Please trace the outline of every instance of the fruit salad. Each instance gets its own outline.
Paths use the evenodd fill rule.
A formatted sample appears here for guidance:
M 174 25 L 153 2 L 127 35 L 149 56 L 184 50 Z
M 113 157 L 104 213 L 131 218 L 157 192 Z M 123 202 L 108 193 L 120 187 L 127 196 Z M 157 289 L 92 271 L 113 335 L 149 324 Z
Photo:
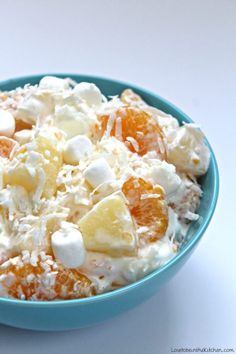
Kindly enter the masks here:
M 0 296 L 34 301 L 65 300 L 92 296 L 116 289 L 136 281 L 163 265 L 175 256 L 185 239 L 189 224 L 200 219 L 197 212 L 202 192 L 197 178 L 207 172 L 210 156 L 201 131 L 195 124 L 181 124 L 172 116 L 149 105 L 138 95 L 128 88 L 119 95 L 105 97 L 95 84 L 86 82 L 77 83 L 72 80 L 45 75 L 37 85 L 27 85 L 8 92 L 0 92 Z

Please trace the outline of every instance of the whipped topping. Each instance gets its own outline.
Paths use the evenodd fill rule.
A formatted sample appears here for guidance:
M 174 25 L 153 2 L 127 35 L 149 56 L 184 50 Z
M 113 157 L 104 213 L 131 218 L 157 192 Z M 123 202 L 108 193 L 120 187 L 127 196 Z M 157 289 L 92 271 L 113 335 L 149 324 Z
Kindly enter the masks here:
M 158 123 L 161 127 L 165 135 L 167 142 L 169 142 L 175 134 L 176 130 L 179 128 L 179 124 L 177 120 L 173 117 L 169 115 L 158 115 L 157 117 L 157 121 Z
M 166 192 L 167 196 L 169 196 L 176 192 L 179 187 L 180 187 L 181 183 L 181 179 L 176 173 L 176 169 L 174 165 L 170 164 L 165 161 L 160 161 L 160 162 L 151 167 L 150 174 L 154 183 L 154 184 L 158 184 L 162 186 Z
M 0 109 L 0 135 L 2 135 L 8 137 L 12 137 L 14 133 L 15 129 L 15 120 L 12 114 L 6 110 Z
M 46 93 L 44 93 L 38 92 L 40 93 L 30 95 L 30 96 L 24 98 L 19 105 L 17 111 L 16 109 L 15 116 L 16 118 L 25 122 L 29 124 L 36 124 L 37 121 L 43 118 L 48 116 L 52 113 L 53 109 L 53 104 L 51 96 Z
M 204 174 L 207 170 L 209 165 L 210 159 L 210 154 L 208 149 L 204 142 L 204 136 L 198 127 L 194 124 L 186 124 L 180 127 L 175 131 L 175 135 L 168 146 L 168 161 L 174 164 L 178 168 L 183 171 L 197 176 Z
M 72 105 L 67 104 L 61 105 L 57 104 L 55 108 L 54 123 L 56 127 L 63 131 L 66 135 L 67 139 L 71 138 L 78 135 L 87 135 L 89 138 L 91 131 L 91 127 L 94 123 L 96 119 L 93 115 L 87 115 L 87 113 L 82 110 L 80 110 Z
M 44 90 L 53 90 L 51 91 L 57 90 L 64 90 L 69 88 L 69 84 L 68 81 L 63 79 L 51 76 L 45 76 L 40 80 L 39 87 Z
M 176 249 L 170 241 L 165 239 L 154 244 L 151 244 L 141 249 L 136 257 L 127 257 L 117 258 L 106 256 L 100 253 L 89 252 L 85 263 L 82 268 L 83 272 L 91 277 L 96 284 L 98 293 L 111 290 L 118 286 L 122 286 L 140 279 L 147 274 L 163 265 L 176 254 Z
M 0 216 L 0 263 L 1 263 L 8 258 L 8 257 L 11 253 L 12 243 L 11 244 L 11 239 L 7 233 L 6 230 L 2 216 Z

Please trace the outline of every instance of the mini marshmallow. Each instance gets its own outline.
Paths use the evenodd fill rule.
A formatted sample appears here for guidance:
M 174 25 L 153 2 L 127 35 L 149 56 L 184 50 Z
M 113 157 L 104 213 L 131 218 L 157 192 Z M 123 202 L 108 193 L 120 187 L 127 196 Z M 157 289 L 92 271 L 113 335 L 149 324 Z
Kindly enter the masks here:
M 2 109 L 0 109 L 0 135 L 8 137 L 12 137 L 13 133 L 14 135 L 15 127 L 15 120 L 12 114 L 9 112 Z
M 75 165 L 79 163 L 79 161 L 89 156 L 92 152 L 92 144 L 89 138 L 83 135 L 79 135 L 74 137 L 67 141 L 65 147 L 64 146 L 63 156 L 65 163 L 73 165 Z
M 104 158 L 101 158 L 94 161 L 85 169 L 84 174 L 84 175 L 86 179 L 93 188 L 95 188 L 102 184 L 106 182 L 115 180 L 115 175 L 111 168 L 107 162 Z
M 19 131 L 14 134 L 14 139 L 21 145 L 22 145 L 29 142 L 31 139 L 33 135 L 33 131 L 28 129 L 24 129 L 24 130 Z
M 56 258 L 62 263 L 64 267 L 69 268 L 75 268 L 79 267 L 84 263 L 86 254 L 82 235 L 79 230 L 75 228 L 73 224 L 66 222 L 62 222 L 61 229 L 57 231 L 52 234 L 51 241 L 53 252 Z
M 52 76 L 44 76 L 40 81 L 39 86 L 41 89 L 50 90 L 61 90 L 68 89 L 69 87 L 69 83 L 64 79 L 59 78 Z
M 90 106 L 97 106 L 101 105 L 102 101 L 102 96 L 101 92 L 98 87 L 94 84 L 93 83 L 81 82 L 74 87 L 74 93 L 80 98 L 86 101 L 86 103 Z

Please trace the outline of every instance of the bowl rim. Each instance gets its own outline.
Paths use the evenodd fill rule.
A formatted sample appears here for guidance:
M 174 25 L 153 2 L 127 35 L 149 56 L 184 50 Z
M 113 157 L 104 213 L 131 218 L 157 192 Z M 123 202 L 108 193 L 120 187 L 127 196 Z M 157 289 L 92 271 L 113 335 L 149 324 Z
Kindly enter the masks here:
M 80 305 L 103 301 L 112 298 L 117 297 L 137 288 L 144 285 L 150 280 L 156 277 L 160 274 L 166 272 L 181 261 L 182 258 L 190 252 L 202 237 L 210 222 L 214 213 L 219 195 L 219 172 L 215 156 L 212 148 L 207 138 L 205 138 L 206 143 L 210 151 L 210 155 L 212 164 L 213 180 L 213 195 L 209 207 L 207 216 L 199 226 L 196 232 L 179 253 L 164 265 L 145 276 L 139 280 L 112 291 L 85 298 L 66 300 L 36 301 L 30 300 L 23 300 L 0 297 L 0 303 L 16 306 L 50 307 L 68 307 L 76 305 Z M 21 80 L 30 82 L 32 80 L 39 80 L 45 76 L 54 76 L 62 78 L 71 78 L 76 77 L 88 81 L 98 80 L 124 85 L 148 96 L 155 96 L 155 97 L 173 110 L 177 111 L 188 123 L 193 123 L 192 119 L 180 109 L 164 98 L 153 92 L 134 84 L 123 81 L 96 75 L 89 75 L 77 73 L 45 73 L 41 74 L 28 75 L 16 77 L 0 81 L 0 92 L 1 90 L 1 86 L 16 83 Z

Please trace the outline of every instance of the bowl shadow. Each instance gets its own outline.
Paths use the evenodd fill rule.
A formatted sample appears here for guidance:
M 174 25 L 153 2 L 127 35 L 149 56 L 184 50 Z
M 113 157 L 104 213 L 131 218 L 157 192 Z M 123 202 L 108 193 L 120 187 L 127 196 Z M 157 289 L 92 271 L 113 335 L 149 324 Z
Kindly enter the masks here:
M 89 328 L 68 331 L 54 332 L 31 331 L 0 325 L 0 342 L 5 354 L 13 353 L 17 346 L 17 354 L 23 354 L 32 353 L 32 349 L 35 354 L 52 354 L 65 353 L 69 354 L 76 353 L 102 354 L 119 353 L 154 353 L 157 348 L 169 348 L 171 337 L 170 328 L 169 324 L 171 320 L 171 308 L 173 305 L 173 300 L 171 297 L 173 290 L 170 282 L 151 298 L 137 307 L 103 323 Z M 156 343 L 155 348 L 152 347 Z

